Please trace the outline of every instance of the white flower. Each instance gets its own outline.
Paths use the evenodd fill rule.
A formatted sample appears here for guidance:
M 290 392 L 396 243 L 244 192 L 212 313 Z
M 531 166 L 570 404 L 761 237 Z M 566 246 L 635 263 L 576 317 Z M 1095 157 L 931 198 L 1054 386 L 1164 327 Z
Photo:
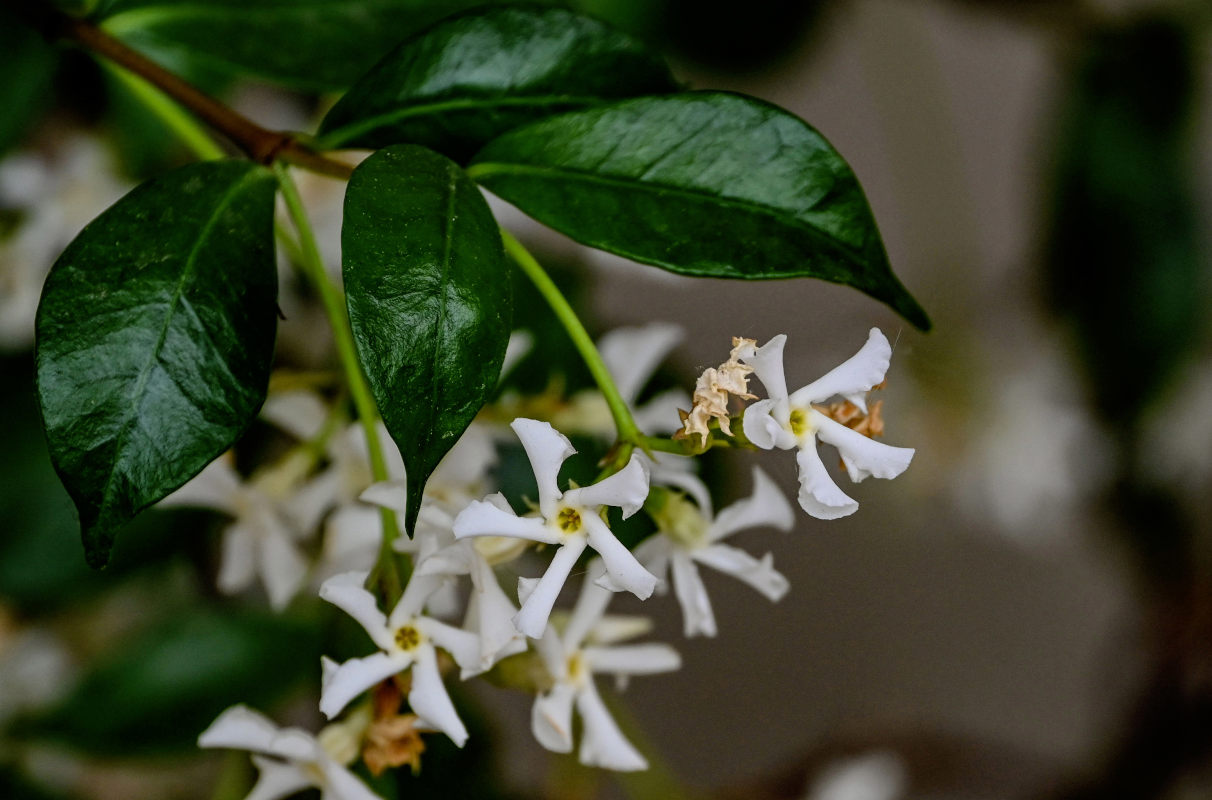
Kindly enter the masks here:
M 259 779 L 245 800 L 278 800 L 310 787 L 320 788 L 322 800 L 380 800 L 363 783 L 324 749 L 317 738 L 299 728 L 279 728 L 265 716 L 241 704 L 227 709 L 198 737 L 199 747 L 249 750 L 255 754 L 252 758 L 259 771 Z
M 473 670 L 480 662 L 480 643 L 476 636 L 422 614 L 426 600 L 444 581 L 444 577 L 413 575 L 398 603 L 387 618 L 378 608 L 374 596 L 364 588 L 366 573 L 345 573 L 331 578 L 321 587 L 320 596 L 345 611 L 362 626 L 381 651 L 366 657 L 351 659 L 325 672 L 319 708 L 329 719 L 339 713 L 352 699 L 381 681 L 412 667 L 412 686 L 408 698 L 411 708 L 427 726 L 445 732 L 460 748 L 469 736 L 447 693 L 438 668 L 435 645 L 448 651 L 460 667 Z
M 624 519 L 639 510 L 648 494 L 648 474 L 641 459 L 633 456 L 624 469 L 593 485 L 560 492 L 556 481 L 562 463 L 576 452 L 568 440 L 548 423 L 527 419 L 516 419 L 511 425 L 521 441 L 535 473 L 539 496 L 538 517 L 518 517 L 506 504 L 489 501 L 473 501 L 455 519 L 453 529 L 456 539 L 471 536 L 506 536 L 559 546 L 546 572 L 513 620 L 519 631 L 532 638 L 541 637 L 556 598 L 574 564 L 587 546 L 593 548 L 603 559 L 612 588 L 625 589 L 646 600 L 658 582 L 617 539 L 598 513 L 602 505 L 622 507 Z
M 603 335 L 596 344 L 603 361 L 625 403 L 633 410 L 633 416 L 640 430 L 655 434 L 671 433 L 679 427 L 678 409 L 689 404 L 689 398 L 681 388 L 665 390 L 637 407 L 636 400 L 660 363 L 683 338 L 682 328 L 670 323 L 652 322 L 643 326 L 617 328 Z M 553 421 L 558 427 L 599 436 L 612 441 L 615 435 L 614 423 L 603 396 L 595 388 L 579 392 L 570 399 L 569 406 L 554 416 Z
M 889 364 L 891 348 L 886 338 L 878 329 L 873 328 L 865 345 L 852 357 L 820 378 L 789 395 L 784 377 L 783 352 L 786 336 L 780 333 L 762 347 L 740 357 L 750 365 L 767 390 L 768 398 L 750 405 L 745 412 L 743 420 L 745 436 L 760 448 L 800 449 L 797 456 L 800 487 L 798 498 L 801 506 L 812 516 L 822 519 L 840 518 L 856 511 L 859 504 L 841 491 L 829 475 L 817 451 L 817 438 L 836 447 L 852 481 L 859 482 L 869 476 L 890 479 L 900 475 L 908 466 L 914 454 L 914 449 L 887 446 L 863 435 L 817 411 L 812 405 L 839 394 L 865 413 L 867 392 L 882 381 Z
M 188 483 L 161 501 L 161 506 L 196 506 L 216 509 L 231 515 L 235 520 L 224 530 L 221 548 L 222 552 L 217 584 L 221 592 L 232 594 L 245 590 L 259 577 L 264 586 L 272 607 L 279 610 L 286 607 L 302 585 L 309 569 L 299 544 L 305 532 L 283 514 L 280 504 L 289 503 L 289 491 L 295 482 L 291 477 L 293 462 L 289 460 L 278 467 L 262 473 L 259 479 L 246 483 L 225 458 L 218 458 Z
M 742 529 L 767 525 L 786 531 L 791 529 L 794 519 L 791 506 L 772 480 L 758 467 L 753 470 L 754 491 L 752 495 L 725 508 L 713 517 L 705 487 L 697 477 L 685 473 L 680 480 L 696 482 L 704 491 L 692 493 L 699 503 L 697 507 L 678 494 L 669 494 L 665 506 L 652 513 L 661 531 L 638 546 L 634 554 L 649 570 L 662 579 L 672 570 L 674 588 L 684 616 L 684 633 L 688 637 L 698 634 L 716 636 L 717 628 L 710 600 L 697 568 L 697 562 L 733 576 L 751 586 L 772 601 L 779 601 L 790 588 L 787 579 L 773 567 L 772 555 L 768 553 L 759 560 L 739 549 L 719 542 Z
M 572 752 L 572 715 L 574 704 L 583 722 L 578 758 L 583 764 L 622 771 L 647 769 L 647 761 L 624 736 L 609 713 L 596 689 L 593 678 L 598 673 L 613 673 L 620 682 L 633 675 L 657 674 L 680 668 L 680 657 L 676 651 L 664 644 L 617 645 L 621 641 L 648 631 L 647 621 L 630 618 L 603 618 L 612 594 L 592 581 L 586 581 L 576 605 L 561 635 L 549 627 L 537 647 L 554 684 L 538 696 L 532 709 L 532 731 L 541 745 L 555 752 Z

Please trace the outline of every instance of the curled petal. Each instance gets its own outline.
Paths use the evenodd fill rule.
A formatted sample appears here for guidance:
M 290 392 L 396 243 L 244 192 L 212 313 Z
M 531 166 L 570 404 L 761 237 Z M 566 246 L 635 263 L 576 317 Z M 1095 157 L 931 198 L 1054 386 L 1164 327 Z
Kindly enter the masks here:
M 541 519 L 533 517 L 519 517 L 511 511 L 505 511 L 488 501 L 473 501 L 456 516 L 452 528 L 456 539 L 472 536 L 498 536 L 525 539 L 550 544 L 558 544 L 561 537 Z
M 719 571 L 733 576 L 751 586 L 772 601 L 779 601 L 789 589 L 789 583 L 786 577 L 773 568 L 773 555 L 767 552 L 760 560 L 737 548 L 721 544 L 715 544 L 695 551 L 694 559 Z
M 510 425 L 521 441 L 535 474 L 539 495 L 540 509 L 544 517 L 549 517 L 555 512 L 555 505 L 562 496 L 557 484 L 561 464 L 576 451 L 566 437 L 546 422 L 523 418 L 517 418 Z
M 707 590 L 692 559 L 685 552 L 675 551 L 672 555 L 672 568 L 675 593 L 683 612 L 684 634 L 688 638 L 700 634 L 711 637 L 717 636 L 717 627 Z
M 814 440 L 798 450 L 797 457 L 800 488 L 798 496 L 801 507 L 810 515 L 819 519 L 835 519 L 850 515 L 858 509 L 858 503 L 845 494 L 832 480 L 820 459 Z
M 632 551 L 637 560 L 651 573 L 658 579 L 657 594 L 663 594 L 667 591 L 666 578 L 668 574 L 672 545 L 669 539 L 664 536 L 654 535 L 645 540 Z
M 578 536 L 569 538 L 555 553 L 546 571 L 523 602 L 520 611 L 512 618 L 518 631 L 531 638 L 539 638 L 546 628 L 552 607 L 572 568 L 586 546 L 585 538 Z
M 794 515 L 790 505 L 783 493 L 769 476 L 756 465 L 753 470 L 753 492 L 751 496 L 736 502 L 721 510 L 705 536 L 710 541 L 718 541 L 740 530 L 767 525 L 785 531 L 791 529 L 794 523 Z
M 571 752 L 573 746 L 572 717 L 575 690 L 571 685 L 564 683 L 556 683 L 549 692 L 538 695 L 532 708 L 531 721 L 532 731 L 537 741 L 548 750 L 561 753 Z
M 391 648 L 393 643 L 385 615 L 378 609 L 375 597 L 363 587 L 368 573 L 360 572 L 346 572 L 334 576 L 322 583 L 319 594 L 321 598 L 343 610 L 362 626 L 377 645 L 386 650 Z
M 633 454 L 627 465 L 620 471 L 592 485 L 567 491 L 563 499 L 570 505 L 578 505 L 590 508 L 596 508 L 603 505 L 620 507 L 623 511 L 623 519 L 628 518 L 641 508 L 649 492 L 649 476 L 644 460 Z
M 768 399 L 753 403 L 746 408 L 742 420 L 743 430 L 747 439 L 760 448 L 769 450 L 774 448 L 789 449 L 797 445 L 794 435 L 783 427 L 774 417 L 777 401 Z
M 837 448 L 852 481 L 859 482 L 870 476 L 883 479 L 891 479 L 897 477 L 907 469 L 915 453 L 913 448 L 893 447 L 874 440 L 814 411 L 813 420 L 817 427 L 817 434 L 821 440 L 833 445 Z
M 582 764 L 620 771 L 634 771 L 646 769 L 648 765 L 645 759 L 624 736 L 609 713 L 593 685 L 589 684 L 576 694 L 576 706 L 584 723 L 578 757 Z
M 650 643 L 607 647 L 585 647 L 584 652 L 587 665 L 594 674 L 605 673 L 624 675 L 648 675 L 674 671 L 681 668 L 681 657 L 670 645 Z
M 766 389 L 767 397 L 773 400 L 785 399 L 788 395 L 784 373 L 783 352 L 786 340 L 786 334 L 778 334 L 751 354 L 741 355 L 740 360 L 754 369 L 754 372 Z
M 818 379 L 798 390 L 791 397 L 791 403 L 796 406 L 805 407 L 812 403 L 820 402 L 835 395 L 863 395 L 876 385 L 882 382 L 889 365 L 891 348 L 885 336 L 876 328 L 871 328 L 867 341 L 856 354 Z M 865 411 L 865 402 L 859 407 Z
M 457 746 L 462 747 L 468 738 L 468 734 L 455 709 L 439 673 L 435 651 L 430 647 L 422 646 L 412 670 L 412 687 L 408 697 L 410 705 L 415 713 L 428 724 L 444 732 Z
M 292 763 L 286 763 L 254 755 L 252 759 L 259 773 L 258 781 L 244 800 L 277 800 L 291 796 L 308 787 L 317 785 L 316 781 L 297 765 Z
M 638 562 L 635 557 L 617 538 L 600 518 L 591 515 L 583 518 L 584 525 L 588 533 L 589 544 L 601 557 L 612 583 L 632 593 L 641 600 L 647 599 L 656 587 L 657 579 Z
M 244 705 L 235 705 L 222 712 L 198 738 L 197 743 L 200 748 L 225 748 L 245 750 L 262 753 L 271 753 L 270 745 L 279 732 L 278 726 L 262 714 Z
M 616 384 L 620 394 L 628 405 L 633 405 L 640 391 L 652 376 L 659 364 L 666 356 L 683 338 L 683 332 L 680 326 L 663 322 L 651 322 L 641 327 L 617 328 L 602 336 L 597 343 L 598 350 Z
M 324 685 L 321 694 L 319 709 L 330 719 L 337 715 L 353 699 L 363 692 L 371 688 L 381 681 L 406 669 L 412 662 L 411 656 L 401 653 L 390 654 L 381 652 L 362 658 L 351 659 L 341 664 Z
M 461 668 L 468 669 L 475 668 L 479 664 L 480 646 L 479 638 L 475 634 L 429 618 L 420 618 L 416 620 L 416 627 L 436 645 L 448 651 Z

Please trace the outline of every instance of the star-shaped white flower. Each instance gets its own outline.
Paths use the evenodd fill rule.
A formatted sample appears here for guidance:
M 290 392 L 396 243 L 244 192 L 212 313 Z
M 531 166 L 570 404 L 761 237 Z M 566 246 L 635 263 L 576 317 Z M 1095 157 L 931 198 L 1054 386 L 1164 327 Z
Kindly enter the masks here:
M 882 381 L 889 365 L 891 348 L 885 336 L 873 327 L 866 343 L 855 355 L 817 380 L 789 395 L 784 375 L 783 352 L 786 336 L 780 333 L 761 347 L 741 356 L 741 360 L 750 365 L 767 390 L 768 398 L 752 404 L 745 411 L 743 421 L 745 436 L 760 448 L 798 449 L 797 459 L 800 485 L 799 503 L 807 513 L 821 519 L 835 519 L 854 513 L 859 504 L 845 494 L 830 477 L 817 451 L 817 439 L 835 446 L 852 481 L 858 482 L 870 476 L 885 479 L 895 478 L 908 468 L 915 449 L 887 446 L 849 428 L 814 409 L 813 405 L 838 394 L 866 413 L 866 393 Z
M 379 796 L 372 792 L 351 772 L 324 749 L 318 739 L 300 728 L 280 728 L 263 715 L 240 704 L 227 709 L 198 737 L 199 747 L 248 750 L 254 753 L 252 759 L 259 772 L 259 779 L 245 800 L 279 800 L 310 787 L 319 788 L 322 800 L 380 800 Z
M 537 646 L 543 662 L 553 681 L 551 688 L 539 695 L 532 708 L 532 731 L 541 745 L 555 752 L 571 752 L 573 745 L 572 717 L 574 705 L 583 722 L 578 757 L 583 764 L 621 771 L 633 771 L 647 768 L 646 760 L 625 737 L 609 713 L 596 689 L 593 675 L 601 673 L 614 674 L 621 683 L 631 676 L 662 673 L 680 668 L 680 655 L 668 645 L 654 643 L 623 645 L 617 643 L 649 631 L 647 619 L 603 617 L 612 593 L 590 580 L 583 585 L 581 594 L 561 635 L 549 627 Z M 600 565 L 594 564 L 589 573 L 600 572 Z
M 753 471 L 754 494 L 725 508 L 713 516 L 706 488 L 696 476 L 684 474 L 679 481 L 696 483 L 703 489 L 692 493 L 700 505 L 695 505 L 679 495 L 670 495 L 665 507 L 653 513 L 661 532 L 636 547 L 635 555 L 649 570 L 662 579 L 672 570 L 674 588 L 684 616 L 684 633 L 688 637 L 698 634 L 716 636 L 717 628 L 710 601 L 695 562 L 733 576 L 751 586 L 772 601 L 779 601 L 790 588 L 787 579 L 773 567 L 772 555 L 768 552 L 759 560 L 739 548 L 721 544 L 721 540 L 743 529 L 768 525 L 785 531 L 791 529 L 794 519 L 791 507 L 782 493 L 764 471 L 756 467 Z
M 517 418 L 511 425 L 521 441 L 535 473 L 539 496 L 538 517 L 521 517 L 489 500 L 471 502 L 455 519 L 453 529 L 456 539 L 471 536 L 500 536 L 524 539 L 558 546 L 550 565 L 514 619 L 517 629 L 533 639 L 542 636 L 556 598 L 577 559 L 588 546 L 602 557 L 611 586 L 630 591 L 642 600 L 650 596 L 658 582 L 616 537 L 599 515 L 601 506 L 619 506 L 625 519 L 641 508 L 649 489 L 647 470 L 640 459 L 633 456 L 624 469 L 592 485 L 561 492 L 556 482 L 562 463 L 576 452 L 567 439 L 546 422 Z
M 362 626 L 381 651 L 366 657 L 350 659 L 327 673 L 323 684 L 319 709 L 329 718 L 335 716 L 355 697 L 389 677 L 412 667 L 412 687 L 408 696 L 410 706 L 426 725 L 445 732 L 460 748 L 469 736 L 448 695 L 439 672 L 435 647 L 441 647 L 449 652 L 460 667 L 474 671 L 480 661 L 480 643 L 477 636 L 441 622 L 423 614 L 426 599 L 444 583 L 445 577 L 413 575 L 389 617 L 379 610 L 374 596 L 364 588 L 366 573 L 345 573 L 331 578 L 321 587 L 320 596 L 345 611 Z

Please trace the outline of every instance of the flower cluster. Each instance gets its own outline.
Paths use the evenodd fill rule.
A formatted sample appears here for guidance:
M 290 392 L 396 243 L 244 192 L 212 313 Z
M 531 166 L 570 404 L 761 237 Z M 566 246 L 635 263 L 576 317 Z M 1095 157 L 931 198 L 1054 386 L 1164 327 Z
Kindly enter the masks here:
M 699 566 L 732 575 L 774 602 L 790 591 L 788 579 L 775 569 L 771 552 L 758 557 L 723 540 L 742 530 L 766 527 L 788 532 L 795 522 L 791 504 L 764 469 L 752 469 L 752 494 L 717 511 L 689 459 L 668 452 L 644 453 L 647 436 L 614 455 L 599 480 L 581 487 L 560 479 L 563 465 L 577 450 L 549 421 L 520 417 L 509 424 L 533 471 L 536 494 L 521 511 L 491 485 L 489 476 L 509 432 L 476 421 L 435 472 L 420 499 L 415 538 L 397 540 L 394 549 L 411 557 L 412 575 L 397 600 L 376 593 L 368 575 L 379 557 L 380 509 L 406 509 L 402 464 L 396 458 L 389 480 L 371 484 L 361 429 L 333 427 L 317 398 L 298 395 L 271 403 L 265 416 L 304 442 L 321 441 L 327 465 L 311 474 L 290 458 L 245 482 L 222 460 L 175 496 L 174 502 L 204 502 L 235 518 L 225 537 L 221 589 L 241 590 L 259 573 L 274 606 L 283 607 L 311 574 L 323 579 L 318 594 L 360 624 L 378 651 L 340 663 L 324 658 L 319 710 L 329 719 L 364 720 L 343 728 L 356 743 L 335 755 L 303 731 L 281 730 L 242 706 L 227 710 L 199 740 L 201 745 L 253 750 L 262 777 L 251 797 L 279 797 L 306 785 L 341 799 L 372 796 L 344 767 L 361 749 L 368 764 L 417 764 L 423 749 L 418 732 L 440 732 L 462 747 L 469 735 L 443 681 L 443 664 L 453 662 L 463 680 L 494 669 L 505 658 L 529 659 L 534 704 L 530 726 L 539 745 L 556 752 L 577 751 L 581 763 L 617 770 L 644 769 L 647 762 L 614 722 L 594 681 L 599 674 L 619 679 L 678 670 L 681 658 L 668 644 L 630 642 L 650 629 L 647 619 L 606 614 L 613 593 L 627 592 L 642 600 L 672 589 L 682 609 L 685 636 L 716 636 L 718 628 Z M 832 519 L 853 513 L 858 505 L 837 486 L 817 451 L 818 441 L 836 447 L 850 480 L 896 477 L 908 467 L 914 451 L 873 441 L 883 430 L 876 403 L 868 406 L 867 393 L 883 382 L 892 350 L 886 338 L 874 328 L 862 350 L 841 365 L 795 392 L 788 392 L 783 370 L 783 334 L 759 347 L 753 339 L 735 339 L 729 360 L 700 377 L 681 438 L 698 433 L 693 452 L 722 436 L 763 449 L 797 450 L 800 507 L 817 519 Z M 677 340 L 668 328 L 613 333 L 611 351 L 643 353 L 646 338 L 663 353 Z M 655 530 L 632 550 L 620 540 L 610 524 L 642 511 Z M 570 614 L 556 609 L 563 588 L 588 550 L 594 551 Z M 523 553 L 551 552 L 544 567 L 503 587 L 498 567 L 524 573 Z M 326 531 L 318 562 L 309 568 L 301 545 L 321 526 Z M 626 376 L 626 401 L 633 404 L 648 375 Z M 672 409 L 649 429 L 673 431 Z M 748 390 L 751 375 L 761 381 L 767 396 L 759 399 Z M 754 401 L 740 413 L 727 408 L 736 399 Z M 574 741 L 573 712 L 581 717 L 579 746 Z M 734 436 L 731 423 L 740 421 L 744 437 Z M 411 713 L 398 714 L 402 694 Z

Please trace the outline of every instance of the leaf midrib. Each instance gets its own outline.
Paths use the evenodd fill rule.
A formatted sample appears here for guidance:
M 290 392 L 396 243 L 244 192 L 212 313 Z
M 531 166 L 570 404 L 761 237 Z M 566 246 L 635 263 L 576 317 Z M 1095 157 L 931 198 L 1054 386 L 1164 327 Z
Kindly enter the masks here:
M 183 296 L 185 287 L 195 268 L 200 251 L 223 214 L 247 183 L 260 177 L 256 171 L 250 171 L 226 191 L 199 232 L 197 240 L 187 256 L 165 316 L 164 322 L 147 361 L 140 372 L 131 396 L 130 412 L 115 439 L 115 457 L 112 462 L 101 494 L 101 501 L 98 507 L 98 520 L 102 512 L 108 507 L 117 466 L 143 401 L 147 382 L 159 357 L 173 319 Z

